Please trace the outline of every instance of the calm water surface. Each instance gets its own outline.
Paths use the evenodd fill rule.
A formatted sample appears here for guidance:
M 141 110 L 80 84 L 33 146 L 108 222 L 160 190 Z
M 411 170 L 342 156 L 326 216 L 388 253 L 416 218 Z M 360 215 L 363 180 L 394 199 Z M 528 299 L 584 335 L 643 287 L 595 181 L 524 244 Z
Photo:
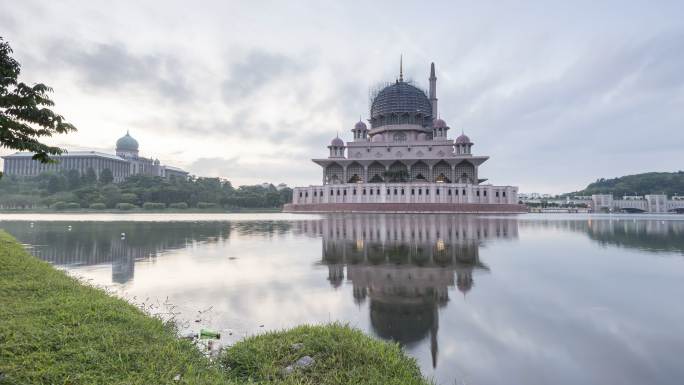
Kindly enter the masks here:
M 175 305 L 188 328 L 212 327 L 223 331 L 223 343 L 230 344 L 246 335 L 308 323 L 345 321 L 379 338 L 398 341 L 419 361 L 424 374 L 444 384 L 684 384 L 684 221 L 678 216 L 547 216 L 489 217 L 442 215 L 364 215 L 308 216 L 271 214 L 255 215 L 0 215 L 0 226 L 25 243 L 35 255 L 135 302 L 162 306 L 167 301 Z

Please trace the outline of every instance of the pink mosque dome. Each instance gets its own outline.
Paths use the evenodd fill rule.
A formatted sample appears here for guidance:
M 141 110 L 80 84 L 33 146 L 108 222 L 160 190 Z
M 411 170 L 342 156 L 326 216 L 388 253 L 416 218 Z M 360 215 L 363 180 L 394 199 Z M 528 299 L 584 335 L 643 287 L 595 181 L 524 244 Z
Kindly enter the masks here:
M 354 128 L 357 130 L 367 130 L 367 126 L 363 121 L 359 120 L 355 125 Z
M 461 134 L 456 140 L 456 144 L 467 144 L 471 143 L 471 141 L 469 137 L 464 134 Z
M 433 120 L 433 126 L 436 128 L 446 128 L 447 126 L 446 122 L 442 119 L 440 118 Z
M 344 147 L 344 143 L 342 139 L 338 138 L 340 137 L 338 136 L 333 139 L 332 140 L 330 145 L 334 147 Z

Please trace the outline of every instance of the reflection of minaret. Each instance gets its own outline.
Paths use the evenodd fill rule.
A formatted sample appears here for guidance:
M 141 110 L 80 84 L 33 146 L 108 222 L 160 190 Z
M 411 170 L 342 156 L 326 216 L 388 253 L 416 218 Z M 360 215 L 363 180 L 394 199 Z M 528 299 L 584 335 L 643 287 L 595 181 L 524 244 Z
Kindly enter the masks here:
M 342 283 L 344 279 L 344 264 L 332 264 L 328 266 L 329 274 L 328 279 L 335 288 L 338 288 Z
M 408 345 L 429 339 L 432 364 L 436 368 L 438 356 L 439 309 L 449 304 L 449 289 L 455 287 L 464 294 L 472 289 L 474 283 L 473 274 L 475 270 L 487 271 L 488 267 L 479 261 L 479 248 L 481 243 L 492 238 L 506 239 L 517 236 L 517 222 L 513 219 L 482 219 L 466 216 L 459 217 L 435 215 L 403 216 L 387 215 L 355 215 L 351 216 L 329 216 L 312 228 L 311 234 L 315 236 L 322 234 L 322 263 L 328 266 L 328 278 L 333 287 L 338 287 L 345 278 L 352 283 L 352 293 L 355 303 L 360 305 L 368 300 L 372 327 L 379 337 Z
M 471 290 L 473 286 L 473 282 L 472 271 L 459 271 L 457 274 L 457 283 L 456 283 L 458 290 L 465 296 Z
M 438 312 L 435 306 L 433 317 L 433 323 L 432 327 L 430 331 L 431 337 L 431 352 L 432 362 L 433 368 L 436 368 L 437 364 L 438 345 L 438 341 L 437 336 L 439 325 L 439 317 Z

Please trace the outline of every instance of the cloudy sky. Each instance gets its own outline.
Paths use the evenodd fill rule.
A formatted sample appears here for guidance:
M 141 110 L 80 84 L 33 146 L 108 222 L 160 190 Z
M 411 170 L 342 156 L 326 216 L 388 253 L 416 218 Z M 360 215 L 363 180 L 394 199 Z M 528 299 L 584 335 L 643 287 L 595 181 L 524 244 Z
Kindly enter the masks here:
M 563 192 L 577 189 L 596 179 L 649 171 L 684 170 L 684 2 L 630 1 L 487 2 L 321 1 L 60 1 L 0 0 L 0 35 L 10 42 L 22 67 L 22 81 L 46 83 L 55 89 L 56 109 L 79 128 L 78 133 L 53 138 L 50 142 L 71 149 L 93 149 L 112 152 L 116 139 L 129 130 L 140 143 L 141 155 L 157 157 L 164 163 L 183 167 L 198 175 L 226 177 L 238 185 L 266 181 L 296 185 L 320 183 L 320 169 L 308 159 L 326 156 L 326 146 L 337 131 L 346 140 L 359 116 L 368 117 L 368 90 L 397 76 L 399 54 L 404 54 L 405 75 L 426 88 L 430 61 L 436 62 L 441 115 L 452 128 L 452 137 L 463 129 L 476 144 L 473 151 L 492 156 L 480 171 L 491 183 L 519 185 L 523 192 Z

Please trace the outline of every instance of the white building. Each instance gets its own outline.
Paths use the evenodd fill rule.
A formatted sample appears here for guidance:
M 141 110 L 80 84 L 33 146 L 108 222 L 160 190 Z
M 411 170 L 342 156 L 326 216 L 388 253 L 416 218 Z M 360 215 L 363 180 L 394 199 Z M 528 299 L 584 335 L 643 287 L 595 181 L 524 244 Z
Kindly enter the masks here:
M 161 165 L 158 159 L 140 157 L 138 150 L 139 146 L 137 141 L 128 133 L 116 141 L 115 155 L 94 151 L 74 151 L 50 157 L 57 163 L 42 163 L 32 159 L 34 153 L 24 152 L 18 152 L 14 154 L 2 157 L 4 161 L 4 174 L 9 175 L 14 175 L 27 177 L 36 176 L 44 172 L 54 172 L 70 170 L 76 170 L 81 174 L 85 174 L 91 168 L 99 178 L 102 170 L 109 169 L 112 173 L 115 182 L 121 182 L 131 175 L 143 175 L 158 176 L 167 178 L 174 177 L 187 178 L 188 172 L 176 167 Z
M 293 203 L 285 206 L 285 211 L 424 211 L 447 212 L 523 212 L 525 208 L 518 204 L 517 187 L 485 184 L 486 179 L 480 177 L 478 168 L 490 157 L 472 154 L 474 143 L 463 133 L 454 140 L 448 137 L 450 126 L 439 117 L 434 62 L 430 69 L 429 90 L 427 94 L 410 82 L 404 81 L 401 69 L 396 81 L 388 84 L 375 94 L 370 109 L 369 126 L 361 120 L 352 128 L 353 140 L 346 143 L 336 136 L 328 147 L 329 157 L 313 159 L 322 169 L 322 185 L 297 187 L 293 190 Z

